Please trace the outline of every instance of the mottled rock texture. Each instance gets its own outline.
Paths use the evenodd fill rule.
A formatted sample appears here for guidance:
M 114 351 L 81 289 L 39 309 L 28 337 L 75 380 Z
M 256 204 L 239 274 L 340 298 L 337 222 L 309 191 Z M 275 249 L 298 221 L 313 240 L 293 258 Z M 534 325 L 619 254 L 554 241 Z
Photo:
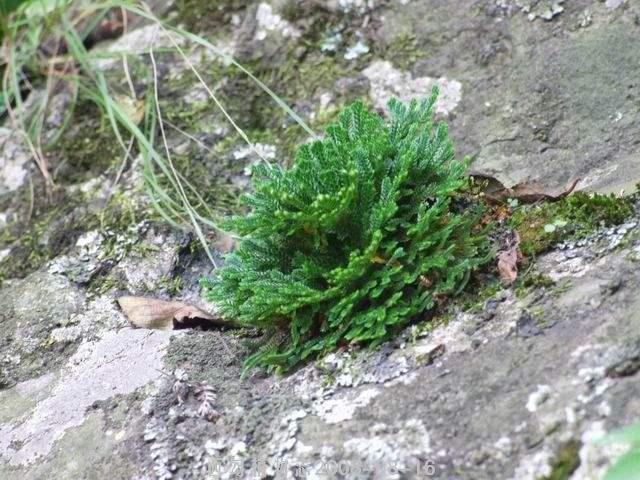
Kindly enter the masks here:
M 8 122 L 0 132 L 0 229 L 19 233 L 0 237 L 0 478 L 55 479 L 189 479 L 212 473 L 215 478 L 261 478 L 289 473 L 287 478 L 415 478 L 535 480 L 543 478 L 598 479 L 623 448 L 597 445 L 593 440 L 640 417 L 640 269 L 640 223 L 638 217 L 577 244 L 567 244 L 533 260 L 531 267 L 554 282 L 520 291 L 508 288 L 478 299 L 479 308 L 459 309 L 432 330 L 418 324 L 375 351 L 343 350 L 283 377 L 239 376 L 247 350 L 236 332 L 194 330 L 163 332 L 131 329 L 115 303 L 118 294 L 136 294 L 200 302 L 199 278 L 213 269 L 192 235 L 171 228 L 152 212 L 142 186 L 140 158 L 126 164 L 118 184 L 111 188 L 122 163 L 112 136 L 71 128 L 51 160 L 62 172 L 72 164 L 74 176 L 55 179 L 61 187 L 48 205 L 42 199 L 42 180 Z M 638 124 L 640 88 L 640 7 L 633 1 L 410 0 L 254 2 L 178 0 L 169 15 L 241 59 L 319 131 L 347 101 L 360 96 L 381 110 L 388 96 L 426 96 L 435 81 L 444 88 L 438 111 L 450 124 L 459 155 L 472 155 L 472 167 L 510 183 L 534 179 L 553 189 L 581 176 L 579 188 L 618 191 L 640 181 Z M 177 55 L 158 55 L 161 105 L 170 121 L 198 141 L 167 131 L 175 162 L 219 211 L 235 211 L 238 193 L 247 188 L 248 167 L 259 159 L 247 150 Z M 252 84 L 210 54 L 190 49 L 188 55 L 269 158 L 287 165 L 296 144 L 307 139 Z M 157 37 L 158 46 L 171 46 L 157 28 L 143 26 L 103 48 L 141 50 Z M 93 151 L 107 155 L 86 165 L 82 161 L 82 141 Z M 571 465 L 571 477 L 555 477 L 561 464 Z M 79 114 L 77 125 L 94 125 L 87 112 Z M 118 62 L 105 62 L 100 67 L 118 72 Z M 135 79 L 139 92 L 149 86 L 148 79 Z M 36 194 L 30 209 L 28 178 Z

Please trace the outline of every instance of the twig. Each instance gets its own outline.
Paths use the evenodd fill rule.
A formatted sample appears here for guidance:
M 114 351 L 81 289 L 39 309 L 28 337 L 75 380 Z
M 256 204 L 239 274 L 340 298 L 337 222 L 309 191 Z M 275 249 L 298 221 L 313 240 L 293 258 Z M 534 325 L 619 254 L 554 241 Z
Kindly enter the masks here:
M 29 223 L 33 213 L 34 205 L 34 198 L 35 198 L 33 182 L 31 176 L 28 177 L 29 183 L 29 207 L 26 218 L 25 224 Z

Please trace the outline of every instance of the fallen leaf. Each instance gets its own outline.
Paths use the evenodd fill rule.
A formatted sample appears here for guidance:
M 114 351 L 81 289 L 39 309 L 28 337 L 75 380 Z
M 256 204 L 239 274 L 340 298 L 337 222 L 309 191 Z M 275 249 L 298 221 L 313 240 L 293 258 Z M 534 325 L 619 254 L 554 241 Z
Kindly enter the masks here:
M 501 252 L 498 258 L 498 269 L 502 280 L 509 283 L 513 283 L 517 278 L 518 271 L 517 266 L 517 254 L 511 250 Z
M 189 395 L 191 389 L 191 385 L 187 381 L 188 378 L 187 373 L 180 369 L 175 369 L 174 376 L 176 379 L 172 387 L 172 392 L 176 395 L 179 405 L 182 405 L 186 400 Z
M 131 323 L 136 327 L 143 328 L 170 330 L 202 325 L 207 325 L 223 327 L 236 327 L 234 323 L 220 318 L 191 305 L 178 301 L 166 301 L 152 298 L 132 296 L 122 296 L 117 299 L 118 304 Z
M 519 248 L 520 240 L 518 233 L 514 231 L 512 237 L 507 240 L 505 249 L 499 252 L 497 267 L 502 280 L 507 283 L 513 283 L 517 279 L 518 271 L 518 264 L 522 259 L 522 255 Z
M 568 195 L 574 190 L 580 179 L 575 179 L 563 190 L 559 192 L 545 192 L 544 187 L 535 182 L 525 182 L 519 183 L 511 187 L 507 187 L 494 177 L 489 175 L 478 172 L 470 172 L 469 176 L 473 179 L 475 183 L 482 186 L 482 191 L 488 201 L 495 203 L 505 203 L 510 199 L 516 199 L 520 202 L 525 203 L 533 203 L 541 201 L 555 202 L 560 200 Z
M 145 112 L 145 104 L 143 100 L 136 99 L 124 94 L 116 94 L 114 97 L 116 102 L 124 113 L 135 125 L 139 125 L 144 118 Z

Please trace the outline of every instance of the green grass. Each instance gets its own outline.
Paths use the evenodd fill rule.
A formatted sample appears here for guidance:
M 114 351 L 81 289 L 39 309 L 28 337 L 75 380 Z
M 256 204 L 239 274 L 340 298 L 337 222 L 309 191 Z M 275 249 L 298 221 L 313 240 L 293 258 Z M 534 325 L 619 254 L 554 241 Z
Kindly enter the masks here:
M 165 124 L 159 102 L 156 56 L 169 52 L 178 54 L 240 138 L 253 149 L 253 142 L 234 120 L 216 94 L 190 60 L 183 48 L 200 48 L 211 52 L 242 73 L 274 102 L 276 106 L 308 135 L 315 136 L 313 131 L 279 96 L 241 64 L 207 39 L 159 20 L 144 2 L 136 3 L 123 0 L 96 2 L 85 0 L 34 0 L 30 3 L 10 4 L 11 12 L 5 19 L 3 87 L 0 98 L 13 126 L 23 137 L 45 181 L 50 196 L 55 186 L 46 152 L 54 150 L 65 129 L 61 129 L 55 138 L 44 141 L 43 129 L 52 91 L 62 84 L 72 92 L 72 103 L 66 110 L 65 126 L 69 123 L 79 99 L 91 101 L 99 110 L 106 124 L 111 130 L 123 160 L 113 182 L 114 188 L 134 149 L 143 155 L 143 174 L 151 203 L 164 220 L 178 228 L 192 228 L 213 264 L 213 258 L 205 231 L 217 230 L 221 212 L 214 211 L 186 176 L 176 168 L 166 141 Z M 170 39 L 173 48 L 142 52 L 129 51 L 111 52 L 87 50 L 83 41 L 109 10 L 119 8 L 159 25 L 163 35 Z M 129 75 L 129 63 L 143 57 L 152 60 L 152 67 L 138 73 L 146 76 L 152 86 L 146 93 L 143 123 L 134 122 L 127 105 L 120 101 L 122 90 L 94 63 L 99 59 L 111 58 L 122 62 L 124 72 Z M 48 38 L 66 46 L 66 52 L 52 57 L 42 57 L 40 47 Z M 23 99 L 25 89 L 34 93 L 43 91 L 44 95 L 28 109 Z M 91 18 L 89 23 L 80 28 L 79 18 Z M 135 102 L 135 92 L 129 92 Z M 189 137 L 189 132 L 180 132 Z

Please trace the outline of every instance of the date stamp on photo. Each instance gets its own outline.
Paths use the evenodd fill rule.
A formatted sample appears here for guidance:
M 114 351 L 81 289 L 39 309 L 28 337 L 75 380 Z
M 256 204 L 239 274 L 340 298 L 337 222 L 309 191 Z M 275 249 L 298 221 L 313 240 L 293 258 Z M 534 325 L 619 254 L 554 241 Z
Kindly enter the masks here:
M 286 460 L 268 461 L 259 458 L 235 459 L 214 458 L 210 460 L 207 478 L 213 480 L 233 478 L 262 478 L 266 476 L 280 480 L 290 479 L 300 480 L 319 477 L 328 479 L 373 474 L 393 477 L 411 473 L 417 478 L 436 478 L 437 474 L 436 463 L 431 460 L 415 460 L 408 466 L 397 462 L 381 460 L 377 461 L 360 460 L 343 460 L 323 459 L 303 464 L 295 463 Z

